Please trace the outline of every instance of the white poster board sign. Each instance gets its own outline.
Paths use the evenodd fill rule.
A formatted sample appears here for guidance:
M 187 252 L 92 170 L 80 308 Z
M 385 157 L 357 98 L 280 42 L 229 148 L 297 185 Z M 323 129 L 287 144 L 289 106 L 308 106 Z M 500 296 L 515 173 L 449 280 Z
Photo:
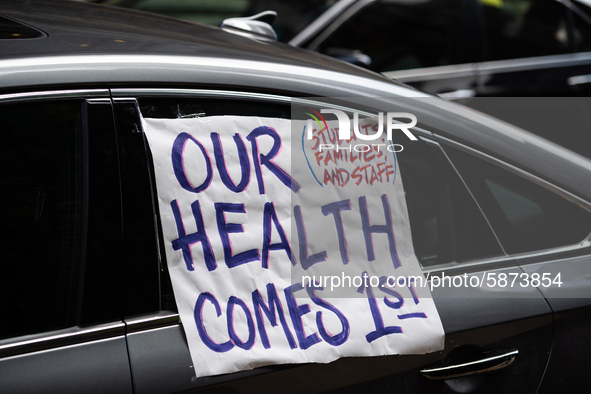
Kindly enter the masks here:
M 416 278 L 424 276 L 414 254 L 401 176 L 393 153 L 354 153 L 327 158 L 328 152 L 320 157 L 312 150 L 318 141 L 303 139 L 304 123 L 284 119 L 228 116 L 187 119 L 143 119 L 143 125 L 153 157 L 166 255 L 176 300 L 197 376 L 218 375 L 272 364 L 317 362 L 326 363 L 344 356 L 372 356 L 390 354 L 422 354 L 443 349 L 444 332 L 435 306 L 426 287 L 414 286 Z

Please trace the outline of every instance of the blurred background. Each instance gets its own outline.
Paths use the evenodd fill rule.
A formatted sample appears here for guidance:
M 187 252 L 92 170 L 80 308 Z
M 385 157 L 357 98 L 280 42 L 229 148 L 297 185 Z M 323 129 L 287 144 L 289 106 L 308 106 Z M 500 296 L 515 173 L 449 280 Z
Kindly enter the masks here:
M 278 35 L 279 41 L 287 42 L 336 2 L 336 0 L 208 0 L 100 0 L 95 2 L 157 13 L 200 23 L 217 26 L 226 18 L 245 16 L 250 16 L 266 10 L 273 10 L 279 13 L 273 26 Z

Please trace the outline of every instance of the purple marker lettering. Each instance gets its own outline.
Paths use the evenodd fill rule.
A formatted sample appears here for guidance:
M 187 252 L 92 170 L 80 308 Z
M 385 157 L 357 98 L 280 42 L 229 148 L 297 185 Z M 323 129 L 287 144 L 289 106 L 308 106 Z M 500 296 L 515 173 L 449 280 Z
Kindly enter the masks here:
M 384 326 L 384 324 L 379 307 L 371 286 L 365 286 L 363 290 L 359 289 L 358 290 L 361 294 L 365 289 L 368 300 L 372 317 L 373 319 L 376 330 L 371 332 L 366 335 L 366 341 L 370 343 L 386 335 L 398 333 L 403 333 L 401 326 Z M 362 275 L 367 278 L 367 272 L 363 272 Z
M 213 173 L 211 161 L 207 151 L 203 145 L 196 139 L 188 133 L 180 133 L 176 138 L 173 144 L 171 159 L 175 176 L 180 185 L 187 191 L 195 193 L 199 193 L 207 189 L 212 181 Z M 205 160 L 206 166 L 206 178 L 200 186 L 196 187 L 193 186 L 188 179 L 186 173 L 184 166 L 184 156 L 186 144 L 189 140 L 193 141 L 200 149 Z
M 295 341 L 285 319 L 284 312 L 275 287 L 273 283 L 270 283 L 266 286 L 267 290 L 268 307 L 259 291 L 255 290 L 252 294 L 255 315 L 256 317 L 259 334 L 264 347 L 267 349 L 271 347 L 266 331 L 261 311 L 264 312 L 267 318 L 273 327 L 277 327 L 277 314 L 288 342 L 291 349 L 297 348 Z
M 389 249 L 394 268 L 402 266 L 397 253 L 395 238 L 392 223 L 391 212 L 387 195 L 381 195 L 382 204 L 386 223 L 385 225 L 371 225 L 370 222 L 366 198 L 365 196 L 359 197 L 359 202 L 363 232 L 366 245 L 366 249 L 368 261 L 372 261 L 375 260 L 375 255 L 372 237 L 374 233 L 383 233 L 387 234 L 389 245 Z
M 387 281 L 387 277 L 382 275 L 379 279 L 379 289 L 385 293 L 398 299 L 398 301 L 394 302 L 390 301 L 387 297 L 384 297 L 384 303 L 391 308 L 396 309 L 401 308 L 404 304 L 404 298 L 396 291 L 384 286 Z
M 292 261 L 291 247 L 283 229 L 277 217 L 273 202 L 267 202 L 264 207 L 263 228 L 262 266 L 264 268 L 268 268 L 269 251 L 274 250 L 285 250 L 286 253 L 289 260 Z M 280 243 L 271 244 L 271 238 L 272 232 L 271 223 L 273 223 L 281 241 Z M 295 265 L 295 261 L 291 263 Z
M 289 309 L 291 319 L 296 332 L 296 334 L 301 349 L 306 349 L 321 341 L 316 333 L 306 336 L 301 317 L 302 316 L 310 312 L 310 308 L 308 304 L 298 305 L 293 294 L 298 291 L 303 290 L 301 283 L 298 283 L 284 289 L 284 291 Z
M 315 254 L 311 256 L 308 255 L 308 245 L 306 231 L 304 223 L 302 218 L 301 209 L 299 205 L 295 205 L 294 208 L 294 215 L 298 236 L 300 259 L 302 264 L 302 268 L 306 270 L 315 264 L 324 261 L 326 261 L 327 257 L 326 251 L 320 252 Z
M 226 315 L 227 313 L 227 323 L 229 335 L 232 341 L 236 346 L 245 350 L 251 349 L 254 345 L 256 337 L 256 331 L 255 333 L 254 322 L 250 310 L 243 300 L 234 296 L 231 296 L 228 301 Z M 233 318 L 235 305 L 239 305 L 244 312 L 247 322 L 249 336 L 246 342 L 244 342 L 239 338 L 234 329 L 234 320 Z
M 241 233 L 245 231 L 241 224 L 231 223 L 226 222 L 225 212 L 238 213 L 246 213 L 244 204 L 224 203 L 215 203 L 216 217 L 219 235 L 222 241 L 226 265 L 231 268 L 253 261 L 260 261 L 259 249 L 252 249 L 233 255 L 232 247 L 229 235 L 231 233 Z
M 221 314 L 221 308 L 216 298 L 209 292 L 200 293 L 194 309 L 194 318 L 200 338 L 207 347 L 218 353 L 230 351 L 234 346 L 231 340 L 220 344 L 213 341 L 208 335 L 204 325 L 202 313 L 204 304 L 206 300 L 210 301 L 214 305 L 218 318 Z
M 247 188 L 250 181 L 250 163 L 245 145 L 239 133 L 236 133 L 233 138 L 238 150 L 238 154 L 241 171 L 241 180 L 239 184 L 235 185 L 228 172 L 226 164 L 225 157 L 219 134 L 217 133 L 212 133 L 211 138 L 214 148 L 214 156 L 220 177 L 224 185 L 230 190 L 236 193 L 242 192 Z
M 253 163 L 259 187 L 259 194 L 265 194 L 265 188 L 262 173 L 262 166 L 266 167 L 285 185 L 297 194 L 301 186 L 293 179 L 281 168 L 274 163 L 273 160 L 279 153 L 282 147 L 282 142 L 278 133 L 272 128 L 264 126 L 260 126 L 252 131 L 246 138 L 251 142 L 252 148 Z M 259 152 L 257 138 L 264 135 L 269 136 L 273 139 L 274 143 L 270 151 L 265 155 Z
M 176 225 L 179 238 L 171 242 L 174 250 L 182 250 L 183 256 L 187 270 L 194 271 L 194 266 L 191 249 L 193 244 L 200 242 L 202 247 L 206 266 L 210 272 L 217 268 L 217 264 L 208 238 L 206 232 L 201 212 L 200 205 L 198 200 L 191 204 L 193 214 L 197 228 L 197 232 L 187 235 L 185 230 L 177 200 L 172 200 L 171 206 Z
M 332 203 L 322 206 L 322 213 L 326 216 L 332 213 L 335 223 L 339 244 L 340 253 L 343 264 L 348 264 L 350 260 L 349 255 L 349 251 L 346 236 L 345 238 L 344 228 L 341 215 L 341 211 L 346 210 L 351 210 L 351 200 L 345 200 L 341 201 Z
M 337 316 L 341 323 L 342 331 L 338 334 L 332 335 L 326 330 L 322 319 L 323 313 L 319 311 L 316 314 L 316 321 L 321 337 L 328 343 L 333 346 L 338 346 L 346 342 L 349 336 L 350 330 L 350 326 L 348 320 L 342 313 L 342 312 L 332 305 L 318 297 L 316 293 L 317 289 L 321 291 L 325 288 L 318 286 L 313 287 L 309 285 L 305 287 L 308 295 L 315 304 L 332 312 Z

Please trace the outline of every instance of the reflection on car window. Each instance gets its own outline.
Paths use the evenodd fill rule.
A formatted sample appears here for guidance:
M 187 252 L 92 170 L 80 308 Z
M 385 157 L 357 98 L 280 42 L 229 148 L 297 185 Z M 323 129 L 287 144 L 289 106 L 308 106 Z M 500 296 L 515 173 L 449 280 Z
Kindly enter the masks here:
M 387 71 L 445 65 L 464 62 L 460 41 L 471 40 L 471 36 L 461 35 L 460 12 L 457 0 L 447 0 L 407 1 L 399 0 L 372 3 L 350 18 L 337 29 L 317 50 L 321 52 L 350 62 L 362 64 L 375 71 Z
M 480 0 L 483 9 L 486 28 L 486 35 L 488 39 L 488 60 L 499 60 L 566 53 L 570 51 L 568 34 L 567 10 L 560 2 L 553 0 Z
M 572 13 L 573 19 L 573 48 L 575 52 L 591 51 L 591 28 L 590 24 L 591 20 L 591 8 L 585 6 L 577 3 L 576 9 L 574 9 Z
M 452 262 L 459 262 L 503 255 L 503 252 L 494 235 L 475 202 L 445 157 L 438 145 L 425 144 L 421 142 L 405 142 L 403 152 L 397 154 L 404 185 L 415 253 L 423 267 Z
M 73 326 L 75 317 L 82 216 L 81 149 L 80 102 L 56 102 L 54 103 L 16 104 L 0 106 L 0 248 L 3 254 L 0 281 L 0 298 L 3 316 L 0 326 L 0 339 Z
M 511 254 L 534 251 L 575 244 L 585 239 L 591 232 L 591 213 L 554 192 L 493 164 L 450 146 L 445 146 L 446 151 L 480 204 L 507 253 Z

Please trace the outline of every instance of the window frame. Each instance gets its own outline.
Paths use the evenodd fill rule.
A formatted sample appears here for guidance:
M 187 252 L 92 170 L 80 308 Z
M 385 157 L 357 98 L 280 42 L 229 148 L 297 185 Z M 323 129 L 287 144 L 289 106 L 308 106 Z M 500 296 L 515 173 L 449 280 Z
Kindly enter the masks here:
M 440 141 L 443 146 L 448 145 L 478 158 L 528 180 L 537 185 L 561 197 L 587 211 L 591 213 L 591 203 L 588 201 L 552 183 L 529 172 L 479 150 L 468 146 L 449 138 L 440 135 L 436 135 L 437 140 Z M 530 263 L 591 254 L 591 229 L 589 235 L 579 242 L 567 245 L 521 253 L 508 254 L 508 256 L 521 262 Z M 469 185 L 464 181 L 466 187 L 470 190 Z M 476 199 L 475 200 L 480 207 L 480 202 Z M 448 160 L 454 165 L 452 161 L 448 156 Z M 458 175 L 463 178 L 458 170 Z
M 86 325 L 81 325 L 82 312 L 78 310 L 75 318 L 76 324 L 70 327 L 7 338 L 0 340 L 0 360 L 10 356 L 26 354 L 34 352 L 118 337 L 125 335 L 126 328 L 121 318 L 112 319 L 102 322 L 92 322 Z M 84 297 L 83 289 L 90 281 L 89 276 L 84 275 L 87 257 L 86 237 L 88 233 L 89 222 L 88 213 L 90 209 L 90 203 L 89 187 L 92 183 L 96 189 L 98 184 L 89 180 L 89 175 L 95 172 L 89 170 L 89 164 L 88 143 L 90 123 L 88 117 L 88 111 L 83 111 L 82 116 L 82 149 L 80 153 L 82 157 L 81 171 L 82 187 L 82 198 L 81 243 L 79 259 L 79 267 L 80 273 L 79 286 L 78 307 L 82 305 Z M 81 105 L 89 106 L 93 103 L 109 103 L 110 109 L 110 89 L 65 89 L 61 90 L 29 91 L 5 94 L 0 94 L 0 104 L 29 103 L 79 99 Z M 118 176 L 116 181 L 120 182 Z

